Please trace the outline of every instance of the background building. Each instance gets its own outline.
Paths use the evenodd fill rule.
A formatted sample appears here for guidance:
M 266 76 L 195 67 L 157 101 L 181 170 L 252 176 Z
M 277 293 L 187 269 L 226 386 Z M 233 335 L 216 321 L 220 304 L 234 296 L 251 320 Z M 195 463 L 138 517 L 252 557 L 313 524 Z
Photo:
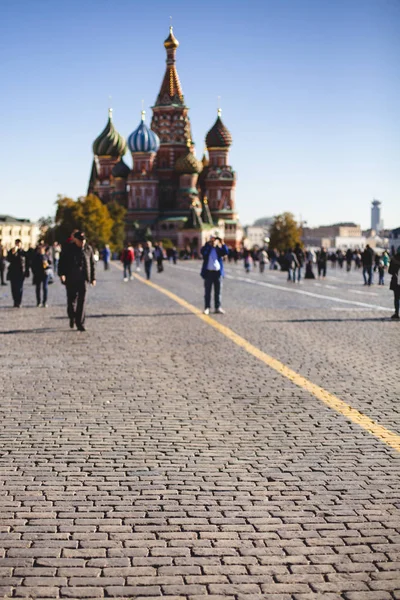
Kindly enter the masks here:
M 303 234 L 302 238 L 303 242 L 306 247 L 319 247 L 323 246 L 329 248 L 333 248 L 345 250 L 349 248 L 352 249 L 363 249 L 367 243 L 365 236 L 362 235 L 361 226 L 354 223 L 337 223 L 337 224 L 322 226 L 313 228 L 303 227 Z
M 371 212 L 371 229 L 378 233 L 382 230 L 384 226 L 383 221 L 381 218 L 381 208 L 380 208 L 382 203 L 378 200 L 373 199 L 372 203 Z
M 127 207 L 126 226 L 126 236 L 129 241 L 134 241 L 149 229 L 155 239 L 170 238 L 173 243 L 197 246 L 207 230 L 216 226 L 224 233 L 226 243 L 232 246 L 239 246 L 243 235 L 235 207 L 236 174 L 229 162 L 229 149 L 232 143 L 232 136 L 222 121 L 220 108 L 214 124 L 206 136 L 206 149 L 201 160 L 196 157 L 189 116 L 176 67 L 176 51 L 179 45 L 171 26 L 169 35 L 164 44 L 167 53 L 165 74 L 154 106 L 150 129 L 146 124 L 144 111 L 138 127 L 128 136 L 128 142 L 115 130 L 110 109 L 107 125 L 92 145 L 94 156 L 90 178 L 88 192 L 97 194 L 104 203 L 114 199 Z M 122 160 L 128 146 L 132 156 L 132 169 Z
M 40 233 L 38 225 L 27 219 L 20 219 L 7 215 L 0 215 L 0 239 L 2 240 L 2 244 L 6 249 L 10 249 L 14 244 L 16 239 L 21 239 L 24 249 L 28 249 L 31 246 L 36 246 Z

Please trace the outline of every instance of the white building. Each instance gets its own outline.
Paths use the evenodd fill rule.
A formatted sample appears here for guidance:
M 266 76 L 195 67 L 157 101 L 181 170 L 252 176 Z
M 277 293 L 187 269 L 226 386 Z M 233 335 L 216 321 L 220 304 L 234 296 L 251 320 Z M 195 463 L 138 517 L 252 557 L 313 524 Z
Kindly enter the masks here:
M 31 246 L 36 246 L 40 233 L 38 225 L 27 219 L 20 219 L 7 215 L 0 215 L 0 239 L 3 246 L 8 251 L 14 244 L 16 239 L 21 239 L 23 247 L 26 251 Z
M 263 247 L 265 244 L 266 233 L 265 232 L 265 228 L 261 226 L 256 226 L 247 226 L 245 229 L 245 234 L 244 245 L 248 248 L 253 248 L 254 246 Z

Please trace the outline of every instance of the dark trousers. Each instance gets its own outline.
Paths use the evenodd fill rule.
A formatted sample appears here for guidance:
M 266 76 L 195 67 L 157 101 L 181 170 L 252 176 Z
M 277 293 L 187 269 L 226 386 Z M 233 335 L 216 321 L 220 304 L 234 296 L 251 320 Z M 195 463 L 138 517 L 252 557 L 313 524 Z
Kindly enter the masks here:
M 132 268 L 131 270 L 132 263 L 125 263 L 123 264 L 124 274 L 124 278 L 131 278 L 132 276 Z
M 41 288 L 43 291 L 43 301 L 42 299 L 43 304 L 47 304 L 48 292 L 48 286 L 49 278 L 50 277 L 46 276 L 43 280 L 35 282 L 36 288 L 36 294 L 37 304 L 41 304 Z
M 108 270 L 109 268 L 109 262 L 108 260 L 104 260 L 103 258 L 104 266 L 104 270 Z
M 395 314 L 399 315 L 400 301 L 400 290 L 399 286 L 395 292 L 394 290 L 394 300 Z
M 24 276 L 19 276 L 21 277 L 14 277 L 10 280 L 11 288 L 12 295 L 14 303 L 14 307 L 20 306 L 22 301 Z
M 205 308 L 210 308 L 211 302 L 211 298 L 212 288 L 214 285 L 214 297 L 215 309 L 220 308 L 221 304 L 221 287 L 222 289 L 221 275 L 220 271 L 208 271 L 207 269 L 205 276 Z
M 4 262 L 1 262 L 0 267 L 0 273 L 1 285 L 5 285 L 4 275 L 5 267 Z
M 363 271 L 364 283 L 366 285 L 371 285 L 372 281 L 373 274 L 372 269 L 372 265 L 368 265 L 363 267 Z
M 145 269 L 146 277 L 148 281 L 150 279 L 152 264 L 152 260 L 148 260 L 150 261 L 145 261 L 144 265 Z
M 326 263 L 319 263 L 317 264 L 318 270 L 318 275 L 320 278 L 321 274 L 323 277 L 326 277 L 326 267 L 327 267 Z
M 158 272 L 162 272 L 164 270 L 163 265 L 163 258 L 157 258 L 157 270 Z
M 68 313 L 68 317 L 75 322 L 78 327 L 84 325 L 85 317 L 85 304 L 87 287 L 87 283 L 83 281 L 84 282 L 68 283 L 66 287 L 67 291 Z

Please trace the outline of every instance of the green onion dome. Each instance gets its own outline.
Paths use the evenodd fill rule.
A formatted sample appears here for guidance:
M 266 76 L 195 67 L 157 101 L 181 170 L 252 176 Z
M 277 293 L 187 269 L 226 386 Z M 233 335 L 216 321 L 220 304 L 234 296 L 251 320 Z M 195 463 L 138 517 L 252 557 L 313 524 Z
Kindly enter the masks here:
M 229 148 L 232 143 L 232 137 L 228 129 L 226 128 L 221 119 L 221 111 L 219 108 L 217 119 L 213 126 L 207 134 L 206 139 L 206 144 L 207 148 Z
M 130 168 L 126 165 L 121 157 L 119 161 L 116 163 L 112 169 L 112 174 L 114 178 L 127 178 L 130 172 Z
M 175 167 L 175 171 L 181 174 L 198 174 L 202 172 L 203 166 L 202 164 L 196 157 L 192 152 L 190 148 L 190 141 L 188 144 L 187 152 L 176 160 Z
M 126 141 L 116 130 L 112 121 L 112 109 L 109 109 L 109 116 L 107 124 L 105 128 L 102 132 L 96 139 L 93 144 L 93 153 L 98 156 L 106 156 L 119 157 L 124 155 L 126 151 Z

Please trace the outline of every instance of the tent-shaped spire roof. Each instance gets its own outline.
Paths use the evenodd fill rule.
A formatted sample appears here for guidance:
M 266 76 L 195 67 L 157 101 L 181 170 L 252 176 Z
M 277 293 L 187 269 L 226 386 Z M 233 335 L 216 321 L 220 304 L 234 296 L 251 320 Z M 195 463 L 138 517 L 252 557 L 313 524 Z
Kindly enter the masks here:
M 169 35 L 164 44 L 167 54 L 167 66 L 163 81 L 156 102 L 156 106 L 162 106 L 173 105 L 184 106 L 184 98 L 179 78 L 175 64 L 176 60 L 175 58 L 176 50 L 179 44 L 173 33 L 173 29 L 171 25 Z

